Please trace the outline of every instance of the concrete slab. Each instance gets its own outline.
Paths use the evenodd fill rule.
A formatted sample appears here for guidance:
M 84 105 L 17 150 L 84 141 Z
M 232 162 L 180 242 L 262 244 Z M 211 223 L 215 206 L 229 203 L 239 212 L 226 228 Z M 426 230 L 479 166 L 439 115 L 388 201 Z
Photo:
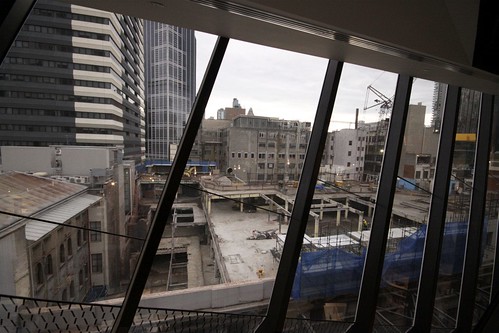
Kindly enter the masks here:
M 212 212 L 211 219 L 214 226 L 214 231 L 217 236 L 224 261 L 231 281 L 234 282 L 239 281 L 258 280 L 257 270 L 263 269 L 263 277 L 275 277 L 277 270 L 278 264 L 274 259 L 270 250 L 276 247 L 276 239 L 252 240 L 246 239 L 253 235 L 253 230 L 265 231 L 270 230 L 279 230 L 279 223 L 277 220 L 278 215 L 258 209 L 255 213 L 242 212 L 232 209 L 233 202 L 227 201 L 214 201 L 212 204 Z M 287 230 L 287 225 L 281 225 L 281 230 L 284 234 Z

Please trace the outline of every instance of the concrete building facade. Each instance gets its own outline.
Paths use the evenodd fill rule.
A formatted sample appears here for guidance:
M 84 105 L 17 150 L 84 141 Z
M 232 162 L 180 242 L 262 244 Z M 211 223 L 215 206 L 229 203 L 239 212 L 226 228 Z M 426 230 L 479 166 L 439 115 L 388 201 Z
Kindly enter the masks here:
M 89 211 L 103 200 L 98 196 L 88 194 L 85 186 L 14 172 L 0 174 L 2 202 L 1 207 L 2 211 L 20 215 L 3 214 L 0 218 L 0 273 L 2 282 L 0 286 L 1 293 L 60 300 L 82 301 L 90 290 L 92 285 L 92 272 L 88 231 L 79 228 L 89 228 Z M 44 223 L 44 219 L 55 223 Z
M 256 181 L 283 181 L 298 180 L 300 175 L 310 134 L 311 123 L 256 116 L 240 116 L 235 118 L 231 126 L 225 130 L 224 141 L 227 158 L 225 164 L 221 166 L 222 171 L 230 168 L 232 173 L 242 181 L 250 183 Z
M 20 147 L 6 146 L 0 147 L 3 159 L 2 172 L 16 171 L 30 173 L 55 181 L 60 181 L 73 184 L 86 185 L 88 192 L 102 198 L 98 203 L 89 208 L 86 214 L 87 226 L 95 231 L 90 231 L 88 249 L 90 254 L 92 269 L 92 281 L 94 286 L 102 286 L 101 290 L 111 294 L 122 291 L 120 287 L 120 281 L 123 275 L 128 274 L 128 265 L 127 250 L 129 243 L 127 238 L 102 234 L 98 230 L 126 236 L 134 211 L 135 177 L 135 166 L 134 161 L 122 161 L 122 149 L 102 147 L 57 146 L 45 147 Z

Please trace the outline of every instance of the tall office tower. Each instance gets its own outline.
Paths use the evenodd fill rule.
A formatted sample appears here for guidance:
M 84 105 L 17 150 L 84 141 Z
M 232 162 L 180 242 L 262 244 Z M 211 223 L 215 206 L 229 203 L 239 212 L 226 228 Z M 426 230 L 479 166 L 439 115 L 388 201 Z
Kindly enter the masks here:
M 123 146 L 125 158 L 141 161 L 145 153 L 144 67 L 143 44 L 143 20 L 89 8 L 46 0 L 39 0 L 35 6 L 0 68 L 0 145 L 46 146 L 51 145 Z
M 434 83 L 433 104 L 431 124 L 434 132 L 440 132 L 443 110 L 445 101 L 445 97 L 447 92 L 447 85 L 437 82 Z
M 195 75 L 196 69 L 195 65 L 196 49 L 194 31 L 151 21 L 145 21 L 146 86 L 147 124 L 147 159 L 164 161 L 172 161 L 179 143 L 195 97 Z M 191 154 L 191 158 L 195 154 L 194 150 Z

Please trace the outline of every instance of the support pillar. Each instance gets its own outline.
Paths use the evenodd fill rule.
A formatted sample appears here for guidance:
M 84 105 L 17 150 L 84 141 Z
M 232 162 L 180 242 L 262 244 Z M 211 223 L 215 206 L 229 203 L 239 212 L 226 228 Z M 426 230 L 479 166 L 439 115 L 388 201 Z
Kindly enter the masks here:
M 323 198 L 322 200 L 321 198 L 320 209 L 319 216 L 320 220 L 323 220 L 324 203 L 324 202 Z
M 349 200 L 347 196 L 346 201 L 346 206 L 345 215 L 345 219 L 349 218 L 348 217 L 349 209 Z
M 338 209 L 337 213 L 336 222 L 336 226 L 339 226 L 340 225 L 341 215 L 341 209 Z
M 319 217 L 317 216 L 314 217 L 315 222 L 314 231 L 314 237 L 319 237 Z
M 359 214 L 358 223 L 358 230 L 360 233 L 363 229 L 363 226 L 364 214 L 362 213 Z
M 208 215 L 211 215 L 211 199 L 212 195 L 210 194 L 208 194 L 207 197 L 207 209 Z

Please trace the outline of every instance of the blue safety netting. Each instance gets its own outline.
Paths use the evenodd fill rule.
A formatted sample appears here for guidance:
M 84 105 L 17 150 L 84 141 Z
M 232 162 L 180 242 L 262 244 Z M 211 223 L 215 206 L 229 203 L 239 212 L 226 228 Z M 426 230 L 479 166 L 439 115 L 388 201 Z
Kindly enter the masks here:
M 335 297 L 345 295 L 356 295 L 359 289 L 365 257 L 365 250 L 361 255 L 352 253 L 340 248 L 331 248 L 312 252 L 303 252 L 298 264 L 291 297 L 295 299 L 313 299 Z M 387 254 L 384 263 L 382 280 L 384 285 L 401 281 L 405 283 L 419 281 L 420 271 L 426 232 L 426 225 L 421 225 L 416 232 L 400 241 L 395 251 Z M 461 274 L 463 264 L 468 222 L 450 222 L 445 224 L 440 265 L 440 275 L 451 275 Z M 486 223 L 484 223 L 484 233 L 486 230 Z

